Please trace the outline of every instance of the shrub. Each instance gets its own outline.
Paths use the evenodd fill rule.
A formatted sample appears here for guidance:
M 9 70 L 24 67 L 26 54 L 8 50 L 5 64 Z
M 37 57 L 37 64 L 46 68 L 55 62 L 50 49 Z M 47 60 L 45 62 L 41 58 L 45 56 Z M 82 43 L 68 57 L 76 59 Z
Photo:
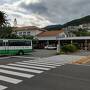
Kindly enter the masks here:
M 73 44 L 67 44 L 69 45 L 65 45 L 62 49 L 63 52 L 74 52 L 78 50 L 78 48 Z

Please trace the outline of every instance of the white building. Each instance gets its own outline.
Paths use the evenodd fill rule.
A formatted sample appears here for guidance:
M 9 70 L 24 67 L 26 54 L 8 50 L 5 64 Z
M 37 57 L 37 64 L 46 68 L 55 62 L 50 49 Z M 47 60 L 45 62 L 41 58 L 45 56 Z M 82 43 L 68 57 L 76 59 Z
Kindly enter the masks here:
M 65 34 L 66 32 L 67 37 L 75 37 L 75 35 L 71 32 L 74 31 L 78 31 L 78 29 L 81 29 L 79 28 L 86 30 L 90 32 L 90 23 L 83 23 L 85 24 L 81 24 L 76 26 L 68 26 L 64 28 L 63 27 Z
M 59 37 L 64 38 L 66 37 L 66 33 L 65 35 L 64 30 L 55 30 L 53 31 L 49 31 L 43 32 L 37 35 L 36 37 L 38 40 L 38 45 L 37 43 L 38 48 L 45 48 L 45 46 L 50 45 L 54 46 L 55 48 L 57 46 L 58 42 L 57 38 Z
M 43 32 L 37 35 L 37 39 L 40 40 L 57 40 L 58 36 L 59 37 L 63 38 L 66 37 L 66 33 L 65 35 L 64 30 L 56 30 L 52 31 L 49 31 Z
M 35 36 L 40 33 L 44 31 L 46 31 L 35 26 L 27 26 L 25 27 L 14 27 L 13 32 L 17 34 L 19 36 L 28 35 Z
M 85 29 L 89 30 L 88 29 L 90 30 L 90 23 L 84 23 L 86 24 L 82 24 L 82 28 Z

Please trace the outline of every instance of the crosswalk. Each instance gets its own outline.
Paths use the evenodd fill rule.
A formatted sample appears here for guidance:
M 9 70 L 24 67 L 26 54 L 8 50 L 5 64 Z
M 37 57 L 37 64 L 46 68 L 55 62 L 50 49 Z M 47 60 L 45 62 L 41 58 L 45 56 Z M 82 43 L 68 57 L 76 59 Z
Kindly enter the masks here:
M 2 82 L 2 81 L 6 83 L 12 84 L 16 85 L 14 84 L 18 84 L 24 81 L 24 77 L 25 79 L 29 79 L 32 78 L 38 74 L 40 74 L 44 72 L 53 68 L 56 68 L 57 66 L 61 66 L 61 63 L 49 60 L 45 60 L 39 59 L 41 60 L 32 60 L 24 61 L 13 63 L 8 64 L 4 65 L 0 65 L 0 82 Z M 0 85 L 0 90 L 5 90 L 6 89 L 10 87 L 8 86 Z
M 3 90 L 7 88 L 6 86 L 0 85 L 0 90 Z

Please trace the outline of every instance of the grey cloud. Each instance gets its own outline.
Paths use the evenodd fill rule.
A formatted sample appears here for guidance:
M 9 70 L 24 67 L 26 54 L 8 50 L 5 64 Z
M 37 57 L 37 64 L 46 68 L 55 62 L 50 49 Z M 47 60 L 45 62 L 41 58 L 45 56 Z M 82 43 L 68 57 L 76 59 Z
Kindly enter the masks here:
M 40 3 L 36 3 L 27 5 L 25 3 L 21 3 L 19 7 L 23 8 L 27 11 L 22 13 L 29 14 L 35 13 L 33 14 L 38 14 L 45 18 L 49 21 L 53 23 L 61 23 L 61 24 L 69 21 L 73 19 L 79 18 L 83 16 L 89 15 L 90 13 L 90 0 L 41 0 L 41 1 Z M 8 0 L 10 1 L 12 0 Z
M 0 0 L 0 4 L 2 5 L 3 4 L 7 4 L 5 3 L 9 4 L 13 4 L 11 3 L 15 2 L 19 0 Z
M 68 0 L 70 1 L 66 0 L 61 0 L 63 1 L 59 0 L 52 0 L 52 2 L 47 3 L 47 6 L 50 13 L 51 11 L 51 16 L 50 17 L 53 15 L 53 12 L 55 17 L 54 18 L 50 18 L 50 20 L 57 23 L 64 23 L 73 19 L 79 18 L 80 17 L 85 16 L 89 14 L 90 14 L 90 0 Z
M 38 3 L 26 5 L 25 3 L 21 3 L 21 5 L 20 6 L 25 9 L 27 10 L 27 12 L 31 11 L 32 13 L 36 13 L 40 14 L 47 13 L 47 9 L 48 11 L 47 7 L 44 6 L 43 3 Z
M 90 9 L 89 11 L 90 5 L 90 0 L 68 0 L 70 1 L 66 0 L 47 0 L 49 1 L 45 0 L 42 0 L 41 2 L 37 4 L 38 3 L 34 4 L 31 4 L 27 6 L 28 5 L 22 4 L 21 6 L 27 10 L 29 10 L 33 12 L 33 13 L 37 13 L 41 15 L 50 21 L 54 23 L 64 23 L 70 20 L 81 17 L 82 16 L 84 16 L 90 14 Z

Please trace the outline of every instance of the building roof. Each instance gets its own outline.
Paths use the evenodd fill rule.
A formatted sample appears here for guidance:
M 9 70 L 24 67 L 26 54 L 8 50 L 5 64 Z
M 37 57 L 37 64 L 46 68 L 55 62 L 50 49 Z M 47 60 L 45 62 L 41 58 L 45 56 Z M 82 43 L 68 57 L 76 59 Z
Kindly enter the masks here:
M 45 30 L 35 26 L 25 26 L 23 27 L 14 27 L 13 30 L 16 31 L 29 30 L 36 30 L 45 31 Z
M 56 39 L 61 40 L 90 40 L 90 36 L 83 36 L 79 37 L 69 37 L 63 38 L 59 37 Z
M 55 31 L 50 31 L 42 32 L 36 36 L 40 37 L 51 36 L 55 36 L 59 34 L 64 32 L 64 30 L 57 30 Z

